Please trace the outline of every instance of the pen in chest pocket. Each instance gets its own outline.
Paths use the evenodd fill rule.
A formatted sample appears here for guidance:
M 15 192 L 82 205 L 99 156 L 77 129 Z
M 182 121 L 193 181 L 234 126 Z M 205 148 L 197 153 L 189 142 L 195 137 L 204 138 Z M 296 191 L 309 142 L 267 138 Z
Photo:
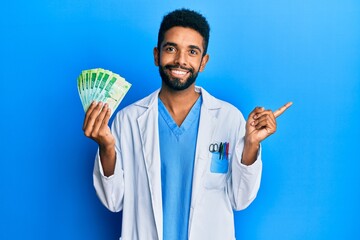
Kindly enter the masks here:
M 227 160 L 228 159 L 229 151 L 229 143 L 227 142 L 220 142 L 220 144 L 214 143 L 209 145 L 209 151 L 213 153 L 217 152 L 219 155 L 219 159 L 223 159 Z
M 226 156 L 226 159 L 228 159 L 229 145 L 228 141 L 226 144 L 225 152 Z
M 219 159 L 222 159 L 223 145 L 223 144 L 221 141 L 219 148 Z
M 221 141 L 219 148 L 219 159 L 224 159 L 224 156 L 226 161 L 228 159 L 229 143 L 227 142 L 222 143 Z

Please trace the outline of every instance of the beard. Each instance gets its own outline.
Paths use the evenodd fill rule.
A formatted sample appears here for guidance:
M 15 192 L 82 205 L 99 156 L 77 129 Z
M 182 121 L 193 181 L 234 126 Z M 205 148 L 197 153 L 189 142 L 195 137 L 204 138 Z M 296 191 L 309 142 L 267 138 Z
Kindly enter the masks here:
M 166 86 L 173 90 L 177 91 L 181 91 L 186 89 L 194 83 L 198 75 L 198 71 L 196 71 L 192 68 L 186 68 L 179 65 L 170 65 L 160 66 L 159 64 L 159 72 L 163 82 L 164 84 L 165 82 Z M 178 78 L 174 78 L 169 75 L 166 71 L 166 70 L 173 69 L 173 68 L 177 68 L 185 70 L 189 72 L 190 76 L 183 82 Z

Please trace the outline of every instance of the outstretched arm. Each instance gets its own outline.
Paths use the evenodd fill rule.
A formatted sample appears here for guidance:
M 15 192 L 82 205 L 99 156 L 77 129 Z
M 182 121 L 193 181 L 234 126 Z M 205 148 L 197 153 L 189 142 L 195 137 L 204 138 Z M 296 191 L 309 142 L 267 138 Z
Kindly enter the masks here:
M 276 118 L 285 112 L 292 104 L 292 102 L 288 102 L 283 106 L 273 112 L 270 110 L 266 110 L 262 107 L 257 107 L 250 113 L 246 124 L 245 143 L 242 158 L 242 163 L 246 165 L 250 165 L 254 163 L 256 159 L 259 147 L 260 142 L 267 138 L 269 136 L 275 133 L 277 125 Z

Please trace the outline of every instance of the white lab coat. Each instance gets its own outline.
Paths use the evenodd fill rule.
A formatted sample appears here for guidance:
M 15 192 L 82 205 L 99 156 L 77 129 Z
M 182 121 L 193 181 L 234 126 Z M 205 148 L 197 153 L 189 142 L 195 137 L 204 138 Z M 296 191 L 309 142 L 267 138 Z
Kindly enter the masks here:
M 245 121 L 241 113 L 233 106 L 212 96 L 203 89 L 196 86 L 196 90 L 202 93 L 203 101 L 201 109 L 193 176 L 190 214 L 188 235 L 190 240 L 214 239 L 219 240 L 226 240 L 235 239 L 233 211 L 246 208 L 256 197 L 260 184 L 262 165 L 259 152 L 257 161 L 250 166 L 241 165 L 241 159 L 244 141 L 245 127 Z M 100 162 L 99 154 L 97 154 L 93 175 L 96 192 L 102 203 L 111 211 L 123 211 L 122 226 L 122 240 L 139 240 L 155 239 L 162 240 L 163 227 L 161 177 L 158 125 L 158 97 L 159 89 L 147 97 L 123 109 L 117 114 L 112 126 L 112 132 L 116 140 L 116 163 L 114 175 L 105 178 Z M 211 153 L 209 151 L 209 145 L 216 142 L 229 142 L 229 165 L 227 174 L 210 172 Z

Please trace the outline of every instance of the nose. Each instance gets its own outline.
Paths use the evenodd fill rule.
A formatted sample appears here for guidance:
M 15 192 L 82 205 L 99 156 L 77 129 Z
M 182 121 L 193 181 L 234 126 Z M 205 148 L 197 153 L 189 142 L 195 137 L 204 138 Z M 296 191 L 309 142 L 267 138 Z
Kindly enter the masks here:
M 177 64 L 181 66 L 187 66 L 187 57 L 186 52 L 182 51 L 178 51 L 175 58 L 175 64 Z

